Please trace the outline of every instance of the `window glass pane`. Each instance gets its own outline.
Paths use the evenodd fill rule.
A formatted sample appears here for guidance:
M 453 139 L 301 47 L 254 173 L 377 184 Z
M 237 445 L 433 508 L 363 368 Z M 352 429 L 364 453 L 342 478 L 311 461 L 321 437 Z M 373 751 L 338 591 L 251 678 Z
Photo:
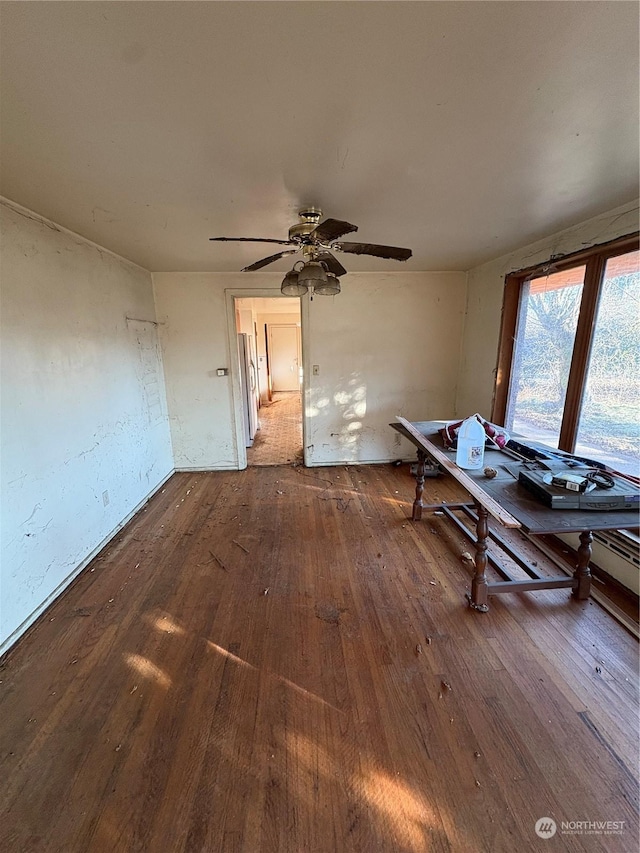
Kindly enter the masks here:
M 558 443 L 585 273 L 585 265 L 536 278 L 523 285 L 521 294 L 506 421 L 507 429 L 555 447 Z
M 617 470 L 638 476 L 640 472 L 639 437 L 640 410 L 639 403 L 640 359 L 640 274 L 639 267 L 640 253 L 636 251 L 608 260 L 599 303 L 577 436 L 576 453 L 599 459 Z

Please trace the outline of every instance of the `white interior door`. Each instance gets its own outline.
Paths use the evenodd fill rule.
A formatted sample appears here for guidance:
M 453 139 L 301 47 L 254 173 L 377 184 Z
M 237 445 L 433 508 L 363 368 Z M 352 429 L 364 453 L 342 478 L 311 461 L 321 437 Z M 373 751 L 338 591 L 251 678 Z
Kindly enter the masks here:
M 295 325 L 282 325 L 270 324 L 269 329 L 269 336 L 270 346 L 269 357 L 272 387 L 274 392 L 283 391 L 299 391 L 300 386 L 299 373 L 299 328 Z

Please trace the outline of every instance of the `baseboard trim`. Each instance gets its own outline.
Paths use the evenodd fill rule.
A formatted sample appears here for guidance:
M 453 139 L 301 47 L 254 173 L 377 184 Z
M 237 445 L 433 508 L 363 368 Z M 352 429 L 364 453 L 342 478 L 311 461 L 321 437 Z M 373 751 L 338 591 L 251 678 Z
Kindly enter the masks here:
M 387 459 L 329 461 L 323 462 L 318 461 L 304 464 L 304 467 L 312 468 L 335 467 L 350 467 L 374 465 L 393 465 L 401 458 L 397 457 L 385 458 Z M 415 457 L 412 458 L 399 460 L 404 464 L 412 464 L 416 462 Z M 294 463 L 286 463 L 290 465 Z
M 0 663 L 5 654 L 11 650 L 15 645 L 57 599 L 83 571 L 89 564 L 156 493 L 162 488 L 175 472 L 175 468 L 171 470 L 136 506 L 130 513 L 115 526 L 112 530 L 73 570 L 44 600 L 0 645 Z
M 204 467 L 200 466 L 181 466 L 174 469 L 175 473 L 196 473 L 219 472 L 223 472 L 245 470 L 237 468 L 237 465 L 233 465 L 229 466 Z

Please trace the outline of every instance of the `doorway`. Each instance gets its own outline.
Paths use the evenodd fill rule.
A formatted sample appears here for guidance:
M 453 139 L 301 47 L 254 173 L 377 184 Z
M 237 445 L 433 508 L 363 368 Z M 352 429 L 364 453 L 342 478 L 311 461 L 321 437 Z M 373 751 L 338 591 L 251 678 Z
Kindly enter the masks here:
M 303 447 L 302 428 L 302 373 L 300 300 L 296 298 L 278 297 L 235 298 L 236 328 L 240 340 L 245 336 L 247 343 L 246 349 L 254 353 L 253 362 L 243 367 L 241 344 L 239 349 L 244 421 L 251 423 L 251 410 L 255 409 L 256 428 L 250 436 L 244 429 L 247 464 L 251 466 L 264 466 L 290 464 L 302 464 Z M 251 386 L 251 375 L 255 376 L 255 390 Z M 242 379 L 243 374 L 249 375 L 249 382 Z
M 268 336 L 268 358 L 272 392 L 300 392 L 300 326 L 295 324 L 288 324 L 272 323 L 265 326 L 265 332 Z

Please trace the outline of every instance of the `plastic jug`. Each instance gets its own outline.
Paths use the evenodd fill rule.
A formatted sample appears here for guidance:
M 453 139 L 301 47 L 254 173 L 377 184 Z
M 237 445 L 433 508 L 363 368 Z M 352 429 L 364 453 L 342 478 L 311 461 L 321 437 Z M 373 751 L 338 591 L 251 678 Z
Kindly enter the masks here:
M 460 468 L 467 469 L 478 469 L 483 467 L 484 459 L 485 439 L 486 437 L 484 428 L 474 415 L 463 421 L 458 431 L 457 438 L 456 463 Z

